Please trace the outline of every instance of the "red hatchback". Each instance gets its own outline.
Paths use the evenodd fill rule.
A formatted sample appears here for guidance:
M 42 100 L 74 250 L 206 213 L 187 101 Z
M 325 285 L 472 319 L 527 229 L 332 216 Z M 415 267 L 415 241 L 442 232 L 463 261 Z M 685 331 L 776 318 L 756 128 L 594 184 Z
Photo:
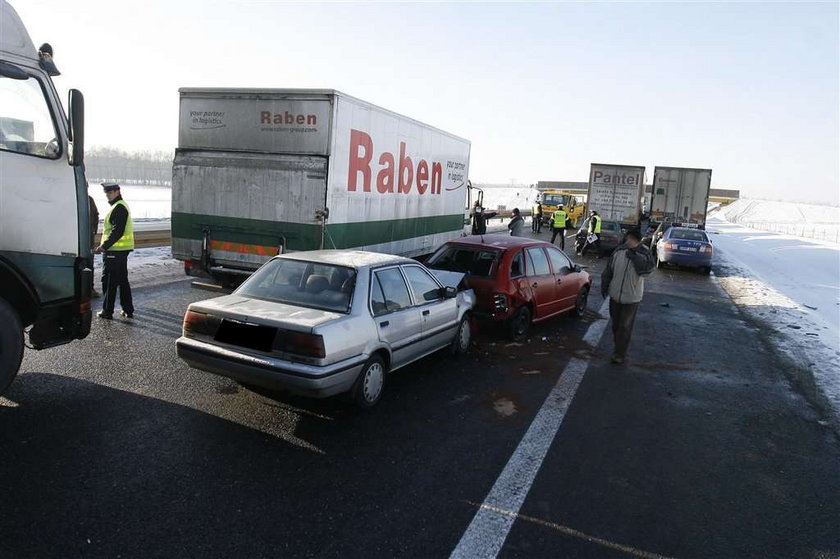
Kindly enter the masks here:
M 560 250 L 550 243 L 533 239 L 503 235 L 466 236 L 444 243 L 424 264 L 433 269 L 464 273 L 466 285 L 474 290 L 477 300 L 473 311 L 477 316 L 505 322 L 511 337 L 516 340 L 524 339 L 532 322 L 538 322 L 566 312 L 581 316 L 586 307 L 591 281 L 588 273 L 575 264 Z

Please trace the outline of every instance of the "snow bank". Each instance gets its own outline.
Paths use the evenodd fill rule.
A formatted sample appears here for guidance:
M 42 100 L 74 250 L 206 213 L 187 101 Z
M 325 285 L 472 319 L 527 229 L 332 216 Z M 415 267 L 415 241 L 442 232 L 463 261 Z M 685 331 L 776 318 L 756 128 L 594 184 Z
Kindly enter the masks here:
M 718 209 L 718 213 L 730 222 L 740 224 L 755 229 L 782 233 L 795 236 L 840 243 L 840 207 L 786 202 L 741 199 Z
M 786 235 L 762 233 L 723 221 L 722 216 L 714 216 L 707 224 L 715 246 L 715 278 L 741 310 L 761 327 L 781 353 L 787 355 L 791 363 L 791 373 L 812 399 L 826 411 L 840 434 L 840 327 L 837 322 L 840 311 L 840 247 L 832 243 L 802 240 Z

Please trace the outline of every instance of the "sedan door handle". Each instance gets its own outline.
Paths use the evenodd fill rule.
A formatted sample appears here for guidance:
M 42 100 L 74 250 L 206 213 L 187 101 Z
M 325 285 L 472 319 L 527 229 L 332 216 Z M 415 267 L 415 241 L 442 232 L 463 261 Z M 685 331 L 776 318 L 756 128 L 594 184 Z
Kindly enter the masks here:
M 423 312 L 422 310 L 422 315 L 424 316 L 428 316 L 430 313 L 430 311 L 428 310 L 424 310 Z
M 390 325 L 389 321 L 382 321 L 384 322 L 380 322 L 380 327 L 386 327 Z

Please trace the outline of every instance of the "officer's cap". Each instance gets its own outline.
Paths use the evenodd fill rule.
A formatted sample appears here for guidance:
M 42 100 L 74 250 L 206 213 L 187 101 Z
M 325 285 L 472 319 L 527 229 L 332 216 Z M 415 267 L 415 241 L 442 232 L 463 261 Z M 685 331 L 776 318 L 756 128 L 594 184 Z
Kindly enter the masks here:
M 103 188 L 103 191 L 106 192 L 117 190 L 121 189 L 120 188 L 119 184 L 110 182 L 108 183 L 101 183 Z

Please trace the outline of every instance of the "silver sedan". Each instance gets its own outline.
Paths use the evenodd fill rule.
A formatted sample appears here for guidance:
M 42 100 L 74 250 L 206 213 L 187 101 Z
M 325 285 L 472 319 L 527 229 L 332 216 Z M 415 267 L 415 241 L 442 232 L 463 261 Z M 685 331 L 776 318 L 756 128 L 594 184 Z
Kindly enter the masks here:
M 348 392 L 360 407 L 371 407 L 381 400 L 386 374 L 441 349 L 449 348 L 453 355 L 467 353 L 471 340 L 471 310 L 474 304 L 474 292 L 455 289 L 461 277 L 443 276 L 443 281 L 418 262 L 400 257 L 370 252 L 325 250 L 289 254 L 275 257 L 260 268 L 232 294 L 191 304 L 184 317 L 183 336 L 176 341 L 178 356 L 195 368 L 234 379 L 240 382 L 317 397 L 325 397 Z

